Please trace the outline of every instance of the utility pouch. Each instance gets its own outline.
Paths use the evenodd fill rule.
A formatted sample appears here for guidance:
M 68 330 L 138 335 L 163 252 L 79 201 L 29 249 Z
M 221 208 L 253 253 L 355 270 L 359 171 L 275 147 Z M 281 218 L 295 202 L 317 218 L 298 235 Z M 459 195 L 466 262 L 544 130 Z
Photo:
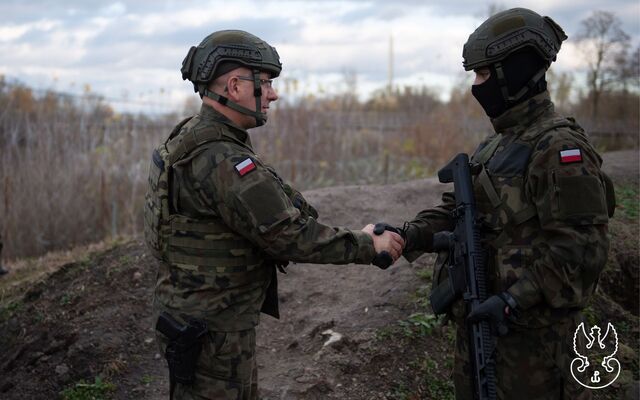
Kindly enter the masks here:
M 156 326 L 156 330 L 160 332 L 169 339 L 165 354 L 169 369 L 170 377 L 171 392 L 172 394 L 176 383 L 188 385 L 192 384 L 195 379 L 195 371 L 198 358 L 202 349 L 202 338 L 207 332 L 207 327 L 205 322 L 195 319 L 190 319 L 186 325 L 184 325 L 177 321 L 168 313 L 162 312 L 159 317 Z

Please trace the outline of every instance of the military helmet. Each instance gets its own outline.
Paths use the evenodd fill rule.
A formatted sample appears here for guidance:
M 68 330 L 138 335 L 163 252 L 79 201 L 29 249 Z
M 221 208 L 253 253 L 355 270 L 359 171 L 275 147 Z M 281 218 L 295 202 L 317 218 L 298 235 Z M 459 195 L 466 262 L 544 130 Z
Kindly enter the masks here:
M 198 91 L 200 84 L 206 84 L 215 78 L 227 72 L 224 64 L 230 64 L 236 67 L 244 66 L 252 70 L 257 70 L 270 73 L 273 79 L 280 74 L 282 66 L 276 49 L 263 40 L 247 32 L 239 30 L 224 30 L 215 32 L 204 38 L 198 46 L 191 47 L 187 55 L 183 61 L 181 70 L 183 79 L 191 81 L 194 85 L 194 89 Z
M 522 8 L 514 8 L 493 15 L 477 28 L 469 37 L 463 49 L 463 66 L 467 71 L 499 62 L 514 52 L 528 46 L 533 47 L 536 51 L 547 63 L 547 67 L 554 61 L 563 41 L 568 38 L 560 26 L 548 16 L 542 16 L 528 9 Z
M 261 112 L 261 100 L 262 92 L 259 73 L 264 72 L 270 73 L 272 79 L 280 75 L 282 66 L 276 49 L 263 40 L 247 32 L 239 30 L 224 30 L 215 32 L 206 37 L 198 46 L 192 46 L 182 63 L 181 71 L 183 80 L 188 80 L 193 83 L 195 91 L 199 93 L 201 97 L 205 96 L 214 100 L 241 113 L 255 118 L 257 126 L 263 125 L 267 119 L 266 114 Z M 233 102 L 223 95 L 210 91 L 208 86 L 211 81 L 227 72 L 240 67 L 246 67 L 252 70 L 254 89 L 254 95 L 256 102 L 255 110 L 251 110 Z

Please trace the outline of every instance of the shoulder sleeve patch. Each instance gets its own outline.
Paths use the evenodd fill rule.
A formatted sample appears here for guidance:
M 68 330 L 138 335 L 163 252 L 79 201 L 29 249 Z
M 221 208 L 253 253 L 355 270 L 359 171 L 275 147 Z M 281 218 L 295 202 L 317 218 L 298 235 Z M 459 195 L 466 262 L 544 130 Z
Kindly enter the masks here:
M 562 150 L 559 152 L 560 162 L 562 164 L 574 163 L 578 162 L 582 162 L 582 157 L 581 150 L 578 148 L 574 148 L 572 149 Z
M 246 159 L 238 163 L 234 166 L 236 170 L 241 177 L 256 169 L 256 165 L 250 157 L 247 157 Z

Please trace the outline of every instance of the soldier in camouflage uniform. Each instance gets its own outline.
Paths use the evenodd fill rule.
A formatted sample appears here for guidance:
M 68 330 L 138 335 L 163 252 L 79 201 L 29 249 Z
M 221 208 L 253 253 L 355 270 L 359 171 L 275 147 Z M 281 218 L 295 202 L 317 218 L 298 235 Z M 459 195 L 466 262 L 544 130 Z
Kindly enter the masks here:
M 2 263 L 2 256 L 1 258 L 3 245 L 1 234 L 0 236 L 0 276 L 7 274 L 8 272 L 7 270 L 3 268 Z
M 491 119 L 495 132 L 479 145 L 470 162 L 475 165 L 474 190 L 482 231 L 482 241 L 487 257 L 490 296 L 468 320 L 489 319 L 494 327 L 505 322 L 509 328 L 508 334 L 498 338 L 495 353 L 498 399 L 590 399 L 592 394 L 572 378 L 570 373 L 573 333 L 581 320 L 580 312 L 595 290 L 599 275 L 606 263 L 608 248 L 607 223 L 613 212 L 614 202 L 611 181 L 600 169 L 602 160 L 590 143 L 583 129 L 572 119 L 557 115 L 546 88 L 545 73 L 567 36 L 553 20 L 526 9 L 516 8 L 493 15 L 472 33 L 463 49 L 464 69 L 476 71 L 476 78 L 471 91 Z M 455 204 L 453 193 L 444 193 L 442 205 L 421 212 L 405 228 L 406 242 L 405 257 L 411 261 L 424 252 L 433 252 L 433 234 L 440 231 L 450 231 L 454 228 L 451 212 Z M 464 303 L 459 299 L 448 314 L 457 324 L 454 379 L 456 399 L 473 399 Z M 436 275 L 446 279 L 446 273 Z
M 207 324 L 208 332 L 197 345 L 202 351 L 194 357 L 195 379 L 187 384 L 172 382 L 172 396 L 181 399 L 257 399 L 257 373 L 255 353 L 255 330 L 261 311 L 279 317 L 276 274 L 288 261 L 342 264 L 353 263 L 370 264 L 376 255 L 386 250 L 394 260 L 399 257 L 404 243 L 400 235 L 389 232 L 374 236 L 372 224 L 359 231 L 323 225 L 317 221 L 318 213 L 298 191 L 283 181 L 277 172 L 255 154 L 247 129 L 265 124 L 269 105 L 278 98 L 271 81 L 279 75 L 281 66 L 276 50 L 261 39 L 242 31 L 218 31 L 206 37 L 199 46 L 191 48 L 182 65 L 183 79 L 189 79 L 204 101 L 198 114 L 181 122 L 162 145 L 153 152 L 145 208 L 145 238 L 153 254 L 160 260 L 154 296 L 156 313 L 166 312 L 185 327 L 193 319 Z M 168 338 L 159 333 L 159 340 L 168 360 L 175 357 Z

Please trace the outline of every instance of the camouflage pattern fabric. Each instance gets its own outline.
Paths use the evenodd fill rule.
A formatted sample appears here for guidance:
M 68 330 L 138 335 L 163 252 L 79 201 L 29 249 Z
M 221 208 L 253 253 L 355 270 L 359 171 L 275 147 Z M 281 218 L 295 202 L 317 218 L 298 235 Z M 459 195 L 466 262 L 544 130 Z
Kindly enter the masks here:
M 220 332 L 210 331 L 204 341 L 202 351 L 198 360 L 195 381 L 193 385 L 186 385 L 176 384 L 173 398 L 184 400 L 219 399 L 234 400 L 258 400 L 258 373 L 255 352 L 256 333 L 254 329 L 234 332 Z M 165 337 L 157 334 L 160 345 L 161 354 L 163 354 L 168 343 Z
M 159 308 L 172 313 L 181 312 L 206 321 L 210 328 L 217 331 L 233 331 L 249 329 L 258 324 L 260 310 L 273 277 L 274 261 L 288 261 L 344 264 L 353 262 L 369 264 L 375 255 L 372 239 L 365 233 L 321 224 L 315 218 L 317 214 L 300 193 L 284 183 L 272 168 L 264 164 L 253 151 L 248 134 L 208 106 L 203 106 L 200 114 L 185 124 L 176 140 L 204 130 L 216 129 L 221 138 L 204 144 L 173 165 L 171 207 L 179 212 L 171 216 L 175 231 L 169 241 L 166 257 L 173 262 L 161 262 L 155 298 Z M 237 167 L 248 160 L 253 168 L 242 176 Z M 183 221 L 186 225 L 182 227 L 174 221 Z
M 530 344 L 520 349 L 508 347 L 520 340 L 526 341 L 535 332 L 555 332 L 544 334 L 558 347 L 566 332 L 560 329 L 577 316 L 595 290 L 599 275 L 605 265 L 609 244 L 607 234 L 608 210 L 614 207 L 606 201 L 612 197 L 607 191 L 609 179 L 600 169 L 602 160 L 590 144 L 582 129 L 572 120 L 561 117 L 554 112 L 548 93 L 544 92 L 514 107 L 492 121 L 496 133 L 479 145 L 470 162 L 482 165 L 480 172 L 474 178 L 474 189 L 483 235 L 482 239 L 488 258 L 487 264 L 491 295 L 507 290 L 518 302 L 519 313 L 511 328 L 510 337 L 498 342 L 498 352 L 529 357 Z M 433 233 L 454 228 L 450 213 L 455 204 L 453 193 L 444 193 L 442 205 L 418 213 L 407 230 L 408 244 L 407 258 L 411 261 L 423 251 L 431 251 L 430 242 Z M 560 152 L 579 148 L 582 160 L 564 163 Z M 460 301 L 452 308 L 460 330 L 464 328 L 463 306 Z M 507 370 L 498 382 L 500 393 L 508 381 Z M 468 356 L 457 350 L 457 362 Z M 556 368 L 569 370 L 567 366 L 556 363 Z M 518 398 L 528 399 L 525 392 L 520 392 Z M 572 348 L 563 348 L 556 353 L 568 352 Z M 533 371 L 519 377 L 526 380 Z M 512 379 L 519 380 L 515 371 Z M 435 277 L 444 275 L 437 271 Z
M 570 368 L 571 362 L 575 355 L 568 351 L 573 345 L 573 333 L 582 320 L 576 315 L 549 327 L 512 332 L 506 336 L 498 338 L 495 355 L 496 363 L 497 399 L 549 400 L 554 399 L 588 400 L 593 398 L 591 391 L 578 384 L 571 375 Z M 468 336 L 467 331 L 462 324 L 456 333 L 454 370 L 453 375 L 456 400 L 474 400 L 469 382 L 472 375 L 472 366 L 469 359 Z M 581 336 L 578 340 L 585 341 Z
M 260 310 L 278 318 L 276 266 L 282 266 L 289 261 L 300 262 L 344 264 L 351 263 L 370 264 L 375 255 L 372 238 L 364 232 L 323 225 L 316 220 L 318 213 L 297 190 L 285 183 L 272 167 L 265 164 L 253 151 L 248 133 L 209 106 L 203 105 L 200 113 L 177 128 L 177 134 L 157 149 L 150 170 L 150 183 L 145 210 L 145 236 L 153 254 L 159 258 L 157 282 L 154 294 L 154 312 L 166 311 L 176 318 L 185 315 L 205 321 L 212 332 L 229 335 L 252 330 L 259 322 Z M 239 373 L 237 379 L 242 389 L 230 388 L 227 395 L 202 398 L 253 398 L 248 388 L 256 383 L 252 373 Z M 214 391 L 228 383 L 214 384 L 217 374 L 213 374 L 199 384 Z M 253 341 L 239 351 L 244 356 L 255 352 Z M 169 162 L 171 178 L 165 179 L 161 171 Z M 191 147 L 184 157 L 172 157 L 182 149 Z M 236 364 L 232 362 L 215 366 L 226 370 Z

